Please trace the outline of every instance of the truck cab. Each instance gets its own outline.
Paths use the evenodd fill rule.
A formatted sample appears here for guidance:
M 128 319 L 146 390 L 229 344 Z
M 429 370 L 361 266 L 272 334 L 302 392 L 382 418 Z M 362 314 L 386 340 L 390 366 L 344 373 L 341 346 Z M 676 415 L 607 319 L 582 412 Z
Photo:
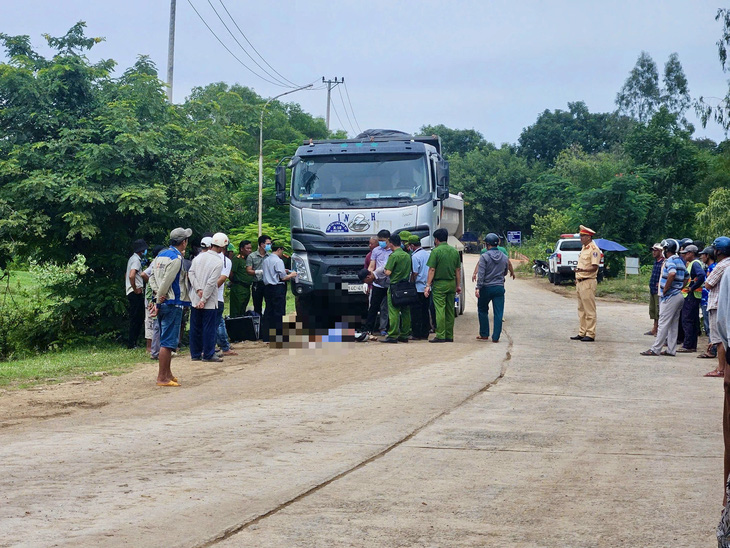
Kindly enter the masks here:
M 433 231 L 444 225 L 455 240 L 463 233 L 463 199 L 448 195 L 449 176 L 448 163 L 441 156 L 440 140 L 435 136 L 414 136 L 390 130 L 369 130 L 354 139 L 318 141 L 309 141 L 300 146 L 293 157 L 282 160 L 276 172 L 277 202 L 284 203 L 289 197 L 292 250 L 292 265 L 299 274 L 292 282 L 292 290 L 296 300 L 298 320 L 316 326 L 342 321 L 359 324 L 367 310 L 368 298 L 357 276 L 369 251 L 369 240 L 384 228 L 396 234 L 405 229 L 420 237 L 424 249 L 433 247 Z M 291 169 L 290 188 L 286 193 L 286 168 Z

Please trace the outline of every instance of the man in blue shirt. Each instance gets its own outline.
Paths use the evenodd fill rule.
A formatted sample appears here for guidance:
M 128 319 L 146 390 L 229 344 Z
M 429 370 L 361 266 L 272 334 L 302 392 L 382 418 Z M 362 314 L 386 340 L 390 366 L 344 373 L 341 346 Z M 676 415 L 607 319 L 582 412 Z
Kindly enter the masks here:
M 411 307 L 412 338 L 415 340 L 424 340 L 428 338 L 430 327 L 430 321 L 429 317 L 430 309 L 430 300 L 424 294 L 427 281 L 429 268 L 427 262 L 430 255 L 430 251 L 424 250 L 421 246 L 420 238 L 416 235 L 411 235 L 409 239 L 409 249 L 411 253 L 412 267 L 413 272 L 410 280 L 415 283 L 418 294 L 418 302 Z
M 663 240 L 661 244 L 664 251 L 665 260 L 663 264 L 659 285 L 660 305 L 658 328 L 657 334 L 653 345 L 650 349 L 640 353 L 646 356 L 656 356 L 663 355 L 676 356 L 677 344 L 678 322 L 684 300 L 682 292 L 687 276 L 687 271 L 684 262 L 677 253 L 679 246 L 678 241 L 671 239 Z M 662 351 L 663 344 L 667 346 L 666 350 Z
M 650 319 L 654 320 L 654 324 L 651 330 L 645 333 L 645 335 L 656 336 L 658 328 L 659 312 L 659 282 L 661 277 L 661 273 L 664 260 L 662 247 L 659 243 L 655 243 L 652 248 L 652 254 L 655 260 L 652 271 L 649 283 L 650 296 L 649 309 Z

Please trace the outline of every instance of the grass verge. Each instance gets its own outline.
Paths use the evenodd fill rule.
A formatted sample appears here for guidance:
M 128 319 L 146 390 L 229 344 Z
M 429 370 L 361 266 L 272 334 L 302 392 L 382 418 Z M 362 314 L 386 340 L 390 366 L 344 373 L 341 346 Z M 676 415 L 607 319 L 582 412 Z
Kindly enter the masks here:
M 114 375 L 123 373 L 135 364 L 144 361 L 147 356 L 143 348 L 130 350 L 114 345 L 89 346 L 55 352 L 49 352 L 33 357 L 0 363 L 0 387 L 12 389 L 21 389 L 40 384 L 64 382 L 72 378 L 97 378 L 101 373 Z

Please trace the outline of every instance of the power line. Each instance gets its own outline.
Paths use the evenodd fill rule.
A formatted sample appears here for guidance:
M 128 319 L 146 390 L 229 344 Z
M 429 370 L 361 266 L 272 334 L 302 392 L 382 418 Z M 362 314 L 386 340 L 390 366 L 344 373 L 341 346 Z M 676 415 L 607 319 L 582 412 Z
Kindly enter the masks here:
M 239 57 L 235 55 L 217 35 L 198 11 L 193 4 L 191 0 L 187 0 L 189 4 L 203 23 L 218 41 L 238 62 L 240 64 L 250 72 L 259 78 L 267 82 L 277 86 L 286 88 L 290 87 L 275 81 L 270 80 L 260 75 L 245 64 Z
M 345 126 L 342 122 L 336 109 L 333 102 L 332 104 L 331 104 L 331 105 L 333 112 L 334 112 L 337 119 L 340 123 L 340 125 L 345 132 L 346 132 Z
M 292 87 L 284 81 L 270 73 L 256 61 L 243 46 L 232 32 L 228 26 L 218 12 L 215 7 L 212 3 L 211 0 L 207 0 L 209 5 L 213 10 L 215 14 L 223 25 L 226 30 L 233 39 L 250 60 L 270 78 L 275 80 L 283 86 L 288 87 Z
M 279 76 L 285 81 L 293 85 L 298 87 L 298 85 L 285 77 L 280 73 L 269 63 L 266 60 L 258 51 L 255 47 L 246 36 L 223 2 L 223 0 L 218 0 L 226 12 L 231 20 L 245 40 L 249 44 L 253 50 L 263 61 L 270 69 Z
M 362 133 L 360 126 L 356 118 L 352 104 L 350 99 L 349 92 L 347 85 L 345 82 L 343 82 L 346 94 L 352 115 L 359 132 Z
M 338 90 L 341 101 L 342 106 L 347 119 L 351 129 L 352 129 L 353 133 L 357 133 L 351 121 L 349 116 L 347 107 L 344 101 L 344 98 L 341 90 L 338 86 Z

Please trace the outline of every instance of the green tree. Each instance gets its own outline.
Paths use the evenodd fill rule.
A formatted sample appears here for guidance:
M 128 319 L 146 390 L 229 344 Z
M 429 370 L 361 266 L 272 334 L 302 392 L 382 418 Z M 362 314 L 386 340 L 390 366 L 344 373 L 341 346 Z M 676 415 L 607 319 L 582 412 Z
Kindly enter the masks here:
M 453 191 L 463 191 L 467 224 L 473 231 L 504 233 L 508 230 L 526 230 L 529 225 L 531 212 L 523 189 L 532 177 L 532 171 L 525 159 L 517 155 L 513 147 L 503 146 L 499 149 L 475 149 L 462 156 L 458 155 L 451 159 L 451 176 Z
M 703 206 L 697 214 L 696 218 L 698 231 L 696 236 L 708 242 L 712 241 L 717 237 L 722 235 L 726 236 L 730 235 L 730 215 L 727 214 L 730 210 L 730 189 L 726 188 L 718 188 L 711 193 L 707 205 Z
M 519 153 L 532 162 L 539 161 L 551 167 L 562 151 L 572 146 L 578 146 L 587 153 L 610 151 L 623 141 L 632 127 L 632 122 L 629 118 L 613 113 L 591 113 L 583 101 L 568 103 L 568 112 L 558 109 L 554 111 L 544 110 L 534 124 L 523 130 L 519 138 Z
M 453 129 L 441 124 L 436 125 L 426 125 L 421 127 L 417 132 L 422 135 L 438 135 L 441 139 L 443 156 L 448 157 L 454 154 L 465 154 L 475 149 L 488 146 L 482 134 L 473 129 Z
M 647 52 L 642 51 L 635 65 L 616 98 L 619 113 L 627 114 L 636 119 L 641 123 L 648 121 L 661 104 L 661 93 L 659 85 L 659 77 L 656 64 Z
M 691 99 L 688 86 L 688 82 L 677 53 L 672 53 L 665 65 L 664 70 L 663 86 L 661 97 L 661 103 L 666 106 L 669 112 L 677 114 L 685 124 L 687 123 L 683 116 L 691 103 Z

